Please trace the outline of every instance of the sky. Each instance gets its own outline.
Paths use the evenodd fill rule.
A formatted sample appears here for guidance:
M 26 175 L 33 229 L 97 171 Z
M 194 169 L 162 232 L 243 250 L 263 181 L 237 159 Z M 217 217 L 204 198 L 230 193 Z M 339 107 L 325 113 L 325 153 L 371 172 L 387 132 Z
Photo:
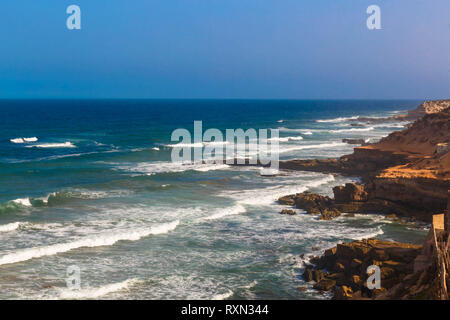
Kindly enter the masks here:
M 199 99 L 423 99 L 450 98 L 450 1 L 446 0 L 310 0 L 103 0 L 1 0 L 0 5 L 0 98 L 41 98 L 70 99 L 74 98 Z M 66 7 L 75 4 L 81 8 L 81 30 L 68 30 Z M 369 30 L 366 25 L 368 5 L 378 5 L 381 10 L 381 30 Z

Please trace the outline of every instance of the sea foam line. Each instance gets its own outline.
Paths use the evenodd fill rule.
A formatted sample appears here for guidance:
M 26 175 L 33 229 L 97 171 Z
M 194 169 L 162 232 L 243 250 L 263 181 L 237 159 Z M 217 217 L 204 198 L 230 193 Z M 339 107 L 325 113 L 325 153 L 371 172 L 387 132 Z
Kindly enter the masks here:
M 239 204 L 229 208 L 227 208 L 219 210 L 220 211 L 210 216 L 206 217 L 200 220 L 212 220 L 219 219 L 226 216 L 239 214 L 244 213 L 246 212 L 246 208 Z
M 138 231 L 132 230 L 125 232 L 113 232 L 93 237 L 89 237 L 71 242 L 51 245 L 33 248 L 23 249 L 0 257 L 0 265 L 11 264 L 45 256 L 48 256 L 70 251 L 79 248 L 88 247 L 111 246 L 117 242 L 126 240 L 131 241 L 136 241 L 144 237 L 151 235 L 156 235 L 166 233 L 175 229 L 179 223 L 179 220 L 161 225 L 155 227 L 143 229 Z
M 21 226 L 21 222 L 16 222 L 7 224 L 3 225 L 0 225 L 0 232 L 8 232 L 13 231 L 17 229 Z
M 332 119 L 318 120 L 316 120 L 316 122 L 321 123 L 329 123 L 344 122 L 350 120 L 355 120 L 359 119 L 359 116 L 353 116 L 351 117 L 340 117 Z
M 58 298 L 61 299 L 95 299 L 104 296 L 108 294 L 126 289 L 141 281 L 139 279 L 133 278 L 134 279 L 129 279 L 121 282 L 109 284 L 96 288 L 86 288 L 78 290 L 74 290 L 66 289 L 62 290 Z
M 76 147 L 73 143 L 69 142 L 65 142 L 63 143 L 49 143 L 34 145 L 28 145 L 24 147 L 31 148 L 76 148 Z

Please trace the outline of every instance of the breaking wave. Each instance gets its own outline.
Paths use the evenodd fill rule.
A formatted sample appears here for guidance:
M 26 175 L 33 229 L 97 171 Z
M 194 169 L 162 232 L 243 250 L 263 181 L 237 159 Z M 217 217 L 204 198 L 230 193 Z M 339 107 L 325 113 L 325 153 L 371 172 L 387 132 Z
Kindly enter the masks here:
M 321 123 L 334 123 L 343 122 L 351 120 L 355 120 L 359 119 L 359 116 L 354 116 L 350 117 L 340 117 L 332 119 L 316 120 L 316 122 Z
M 31 148 L 76 148 L 76 147 L 73 143 L 69 142 L 65 142 L 63 143 L 48 143 L 33 145 L 28 145 L 24 147 Z
M 362 132 L 371 131 L 375 129 L 374 127 L 370 127 L 366 128 L 355 128 L 347 129 L 331 130 L 328 132 L 335 133 L 341 133 L 358 132 Z
M 0 225 L 0 232 L 8 232 L 13 231 L 17 229 L 21 226 L 22 223 L 20 222 L 15 222 L 13 223 L 6 224 L 4 225 Z
M 220 210 L 216 213 L 208 217 L 203 218 L 203 220 L 212 220 L 219 219 L 226 216 L 239 214 L 244 213 L 246 212 L 246 208 L 241 205 L 236 205 L 236 206 L 229 208 L 227 208 Z
M 178 226 L 179 222 L 178 220 L 173 222 L 163 224 L 155 227 L 138 230 L 130 230 L 122 232 L 112 232 L 96 235 L 98 236 L 89 237 L 71 242 L 19 250 L 0 257 L 0 265 L 11 264 L 45 256 L 49 256 L 70 251 L 75 249 L 89 247 L 111 246 L 112 245 L 119 241 L 136 241 L 144 237 L 151 235 L 155 235 L 167 233 L 174 230 Z
M 96 299 L 114 292 L 125 290 L 141 281 L 135 278 L 134 279 L 130 279 L 120 282 L 106 285 L 96 288 L 85 288 L 78 290 L 65 289 L 61 290 L 60 294 L 58 298 L 61 299 Z

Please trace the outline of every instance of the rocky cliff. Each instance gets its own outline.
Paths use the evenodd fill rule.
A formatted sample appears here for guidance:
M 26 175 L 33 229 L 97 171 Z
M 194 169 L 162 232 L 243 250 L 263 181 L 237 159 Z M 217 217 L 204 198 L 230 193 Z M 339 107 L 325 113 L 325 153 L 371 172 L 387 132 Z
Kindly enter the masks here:
M 331 200 L 331 208 L 346 212 L 387 212 L 409 217 L 413 216 L 425 221 L 431 221 L 431 214 L 443 211 L 446 207 L 447 202 L 446 198 L 447 192 L 450 187 L 450 100 L 440 100 L 425 102 L 411 113 L 410 117 L 425 114 L 425 115 L 401 131 L 393 133 L 374 144 L 367 146 L 354 148 L 354 153 L 337 159 L 313 160 L 296 160 L 281 162 L 280 168 L 285 169 L 311 171 L 330 173 L 339 173 L 344 175 L 361 177 L 364 184 L 365 199 L 356 201 L 349 199 L 343 201 L 342 192 L 349 191 L 349 186 L 342 190 L 335 190 L 335 201 Z

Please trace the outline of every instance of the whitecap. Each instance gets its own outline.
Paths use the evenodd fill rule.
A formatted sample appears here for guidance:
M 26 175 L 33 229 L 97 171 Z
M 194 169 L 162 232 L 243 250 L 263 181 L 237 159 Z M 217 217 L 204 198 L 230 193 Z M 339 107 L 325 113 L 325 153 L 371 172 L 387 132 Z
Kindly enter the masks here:
M 228 208 L 218 210 L 218 212 L 210 216 L 204 218 L 201 220 L 213 220 L 222 218 L 227 216 L 239 214 L 244 213 L 246 212 L 246 208 L 241 205 L 235 205 L 235 206 Z
M 35 258 L 54 255 L 60 253 L 67 252 L 76 249 L 87 247 L 91 247 L 110 246 L 119 241 L 136 241 L 144 237 L 151 235 L 157 235 L 166 233 L 174 230 L 178 226 L 179 222 L 178 220 L 173 222 L 163 224 L 155 227 L 140 229 L 131 229 L 127 231 L 106 233 L 84 238 L 70 242 L 50 245 L 46 246 L 23 249 L 10 253 L 0 257 L 0 265 L 10 264 L 29 260 Z
M 360 117 L 358 116 L 353 116 L 351 117 L 340 117 L 332 119 L 318 120 L 316 120 L 316 122 L 321 123 L 329 123 L 344 122 L 350 120 L 356 120 Z
M 13 202 L 20 205 L 28 207 L 31 207 L 32 205 L 29 198 L 20 198 L 18 199 L 12 200 L 12 202 Z
M 10 139 L 10 142 L 15 143 L 23 143 L 25 142 L 23 138 L 13 138 L 15 139 Z
M 60 294 L 58 298 L 61 299 L 96 299 L 114 292 L 125 290 L 139 282 L 139 279 L 133 278 L 135 279 L 129 279 L 121 282 L 109 284 L 96 288 L 83 288 L 78 290 L 74 289 L 68 289 L 61 290 Z
M 0 232 L 8 232 L 13 231 L 17 229 L 21 226 L 21 223 L 19 222 L 15 222 L 13 223 L 6 224 L 4 225 L 0 225 Z
M 64 143 L 49 143 L 34 145 L 28 145 L 25 147 L 32 148 L 76 148 L 76 146 L 70 142 L 66 142 Z

